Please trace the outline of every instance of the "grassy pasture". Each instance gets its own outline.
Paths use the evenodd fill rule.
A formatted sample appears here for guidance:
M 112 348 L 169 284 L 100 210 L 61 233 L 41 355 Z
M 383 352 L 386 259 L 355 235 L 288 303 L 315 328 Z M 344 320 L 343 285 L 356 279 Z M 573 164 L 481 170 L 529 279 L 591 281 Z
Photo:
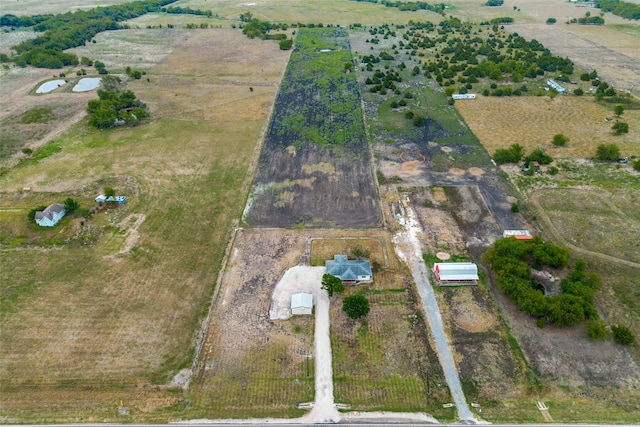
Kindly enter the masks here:
M 72 12 L 76 10 L 90 9 L 95 7 L 104 6 L 106 3 L 101 0 L 54 0 L 43 2 L 39 0 L 22 0 L 18 2 L 4 2 L 0 3 L 0 15 L 8 14 L 23 15 L 29 15 L 59 13 Z M 121 4 L 128 3 L 132 0 L 110 0 L 108 4 Z
M 478 96 L 475 100 L 457 101 L 456 106 L 474 133 L 480 139 L 487 150 L 492 154 L 499 148 L 506 148 L 515 143 L 521 144 L 527 153 L 538 147 L 544 147 L 553 158 L 587 158 L 595 156 L 596 147 L 600 144 L 617 143 L 623 156 L 637 155 L 640 149 L 638 142 L 640 135 L 640 110 L 626 110 L 621 120 L 629 123 L 629 134 L 614 136 L 611 130 L 613 123 L 605 121 L 607 117 L 614 118 L 613 108 L 607 108 L 595 102 L 592 97 L 557 97 L 552 100 L 547 97 L 508 97 L 502 98 Z M 569 143 L 564 147 L 554 147 L 551 143 L 553 135 L 561 133 L 569 138 Z
M 185 0 L 179 4 L 183 7 L 190 7 L 195 9 L 210 10 L 214 13 L 229 20 L 237 21 L 242 13 L 251 12 L 255 18 L 262 20 L 286 23 L 323 24 L 334 24 L 347 26 L 354 23 L 360 23 L 364 25 L 375 25 L 387 22 L 398 23 L 406 23 L 410 20 L 429 20 L 437 22 L 442 18 L 439 14 L 427 11 L 405 12 L 400 11 L 396 8 L 388 8 L 382 5 L 362 2 L 335 0 L 293 0 L 269 2 L 255 1 L 239 2 L 235 0 L 224 0 L 213 3 L 203 0 Z
M 190 365 L 195 335 L 208 304 L 232 221 L 241 211 L 250 163 L 289 53 L 280 51 L 275 43 L 247 39 L 238 32 L 213 30 L 190 33 L 194 36 L 182 41 L 180 50 L 153 71 L 153 82 L 136 82 L 129 87 L 152 108 L 152 120 L 138 127 L 104 132 L 91 129 L 81 122 L 54 142 L 60 149 L 42 160 L 24 163 L 0 178 L 5 192 L 31 186 L 34 195 L 42 191 L 56 192 L 60 198 L 100 185 L 100 178 L 123 177 L 137 183 L 141 194 L 126 205 L 124 214 L 145 215 L 129 254 L 106 257 L 121 249 L 118 238 L 86 247 L 74 246 L 1 248 L 0 264 L 15 266 L 10 270 L 2 268 L 1 287 L 3 295 L 12 295 L 2 313 L 0 374 L 3 413 L 31 420 L 115 420 L 117 400 L 112 398 L 114 389 L 119 388 L 135 419 L 166 419 L 175 408 L 176 394 L 162 389 L 142 399 L 138 387 L 167 383 L 176 370 Z M 254 70 L 243 84 L 211 84 L 205 74 L 190 74 L 202 69 L 233 79 L 235 69 L 223 60 L 214 59 L 225 52 L 212 49 L 216 42 L 232 46 L 245 69 Z M 2 230 L 9 229 L 15 246 L 28 231 L 22 214 L 1 214 Z M 69 406 L 54 404 L 76 392 L 74 412 L 65 412 Z M 79 388 L 93 387 L 98 391 L 84 395 Z M 29 396 L 48 396 L 35 405 Z M 178 95 L 171 88 L 189 87 Z M 148 410 L 153 400 L 164 402 Z M 250 84 L 256 84 L 257 90 L 249 92 Z M 32 393 L 24 393 L 27 383 Z

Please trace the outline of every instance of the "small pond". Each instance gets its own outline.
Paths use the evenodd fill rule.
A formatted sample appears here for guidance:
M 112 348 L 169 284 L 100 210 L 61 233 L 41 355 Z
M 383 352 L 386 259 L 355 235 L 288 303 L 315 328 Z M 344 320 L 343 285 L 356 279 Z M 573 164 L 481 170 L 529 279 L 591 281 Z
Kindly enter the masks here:
M 74 92 L 84 92 L 89 91 L 95 89 L 99 87 L 101 83 L 101 78 L 83 78 L 76 84 L 72 90 Z
M 53 80 L 42 84 L 36 91 L 37 94 L 49 93 L 50 92 L 65 84 L 65 80 L 61 79 L 57 79 L 59 80 Z

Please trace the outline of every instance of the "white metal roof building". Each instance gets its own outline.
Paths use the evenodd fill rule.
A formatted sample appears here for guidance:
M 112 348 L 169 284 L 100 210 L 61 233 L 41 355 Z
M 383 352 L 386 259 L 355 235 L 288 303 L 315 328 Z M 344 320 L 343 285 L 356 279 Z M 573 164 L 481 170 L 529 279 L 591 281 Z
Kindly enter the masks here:
M 434 264 L 433 271 L 439 285 L 477 284 L 479 278 L 477 265 L 471 262 L 447 262 L 445 263 L 438 263 Z
M 313 307 L 313 295 L 305 293 L 297 293 L 292 295 L 291 302 L 291 315 L 311 315 Z

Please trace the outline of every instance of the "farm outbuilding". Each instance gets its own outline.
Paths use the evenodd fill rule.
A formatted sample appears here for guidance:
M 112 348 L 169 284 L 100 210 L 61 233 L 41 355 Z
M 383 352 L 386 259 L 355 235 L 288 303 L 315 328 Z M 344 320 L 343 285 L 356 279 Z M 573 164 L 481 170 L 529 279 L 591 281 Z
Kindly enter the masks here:
M 107 202 L 112 203 L 116 203 L 120 205 L 121 205 L 125 204 L 127 199 L 126 196 L 110 196 L 108 197 L 104 195 L 100 195 L 96 197 L 95 201 L 100 204 L 106 203 Z
M 566 92 L 566 89 L 561 85 L 559 83 L 552 79 L 548 79 L 547 81 L 547 85 L 556 90 L 558 93 L 563 94 Z
M 372 279 L 371 263 L 366 260 L 348 260 L 347 255 L 334 255 L 334 259 L 325 261 L 326 273 L 340 278 L 345 283 L 355 284 L 365 282 L 370 282 Z
M 313 308 L 313 295 L 305 293 L 297 293 L 292 295 L 291 302 L 291 315 L 311 315 Z
M 42 211 L 36 212 L 35 217 L 35 222 L 39 225 L 45 227 L 52 227 L 56 225 L 62 218 L 66 213 L 64 205 L 57 203 L 52 204 Z
M 434 264 L 433 271 L 439 285 L 448 285 L 477 284 L 479 278 L 477 265 L 471 262 L 448 262 L 444 263 L 438 263 Z
M 529 230 L 504 230 L 503 233 L 503 238 L 513 237 L 518 240 L 529 240 L 533 239 L 533 237 Z

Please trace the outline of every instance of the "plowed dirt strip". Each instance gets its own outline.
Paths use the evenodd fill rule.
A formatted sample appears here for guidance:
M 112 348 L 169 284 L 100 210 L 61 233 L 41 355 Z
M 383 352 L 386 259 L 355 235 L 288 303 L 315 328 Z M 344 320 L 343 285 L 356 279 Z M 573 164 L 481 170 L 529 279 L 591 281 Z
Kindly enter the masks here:
M 296 50 L 292 54 L 282 87 L 279 92 L 251 194 L 244 218 L 251 226 L 374 226 L 381 220 L 371 163 L 371 154 L 366 140 L 359 89 L 354 73 L 345 73 L 345 64 L 352 61 L 347 33 L 342 29 L 329 28 L 324 30 L 301 30 L 298 35 Z

